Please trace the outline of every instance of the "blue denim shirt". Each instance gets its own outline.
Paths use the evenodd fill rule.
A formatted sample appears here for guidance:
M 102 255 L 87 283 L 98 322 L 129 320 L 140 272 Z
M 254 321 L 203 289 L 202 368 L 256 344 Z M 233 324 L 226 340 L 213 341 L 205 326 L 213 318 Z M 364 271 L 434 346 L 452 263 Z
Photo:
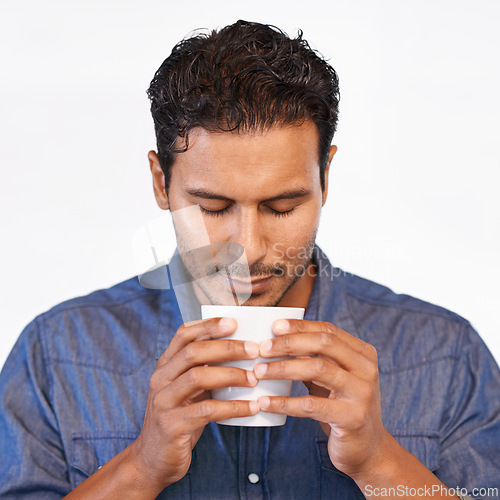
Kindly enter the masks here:
M 143 288 L 136 277 L 108 289 L 63 303 L 35 319 L 22 333 L 3 369 L 0 379 L 0 498 L 60 499 L 138 437 L 143 420 L 150 379 L 158 359 L 183 321 L 173 289 L 157 290 Z M 374 345 L 378 351 L 384 427 L 448 486 L 453 488 L 500 487 L 500 373 L 494 359 L 468 322 L 454 313 L 405 295 L 398 295 L 385 287 L 334 268 L 316 246 L 314 256 L 318 270 L 305 319 L 327 321 Z M 192 463 L 186 477 L 165 489 L 158 498 L 207 499 L 309 499 L 316 498 L 357 499 L 365 498 L 352 480 L 334 467 L 328 457 L 326 438 L 317 421 L 289 417 L 285 426 L 269 428 L 245 428 L 208 424 L 193 451 Z M 293 395 L 306 394 L 303 383 L 294 383 Z

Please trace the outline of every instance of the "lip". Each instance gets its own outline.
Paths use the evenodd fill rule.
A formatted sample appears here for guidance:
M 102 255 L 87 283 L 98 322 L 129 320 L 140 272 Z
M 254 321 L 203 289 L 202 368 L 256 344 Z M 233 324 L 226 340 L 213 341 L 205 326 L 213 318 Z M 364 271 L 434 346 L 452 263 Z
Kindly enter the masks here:
M 251 286 L 251 293 L 258 293 L 264 291 L 269 285 L 273 277 L 273 275 L 270 276 L 265 278 L 260 278 L 249 281 L 245 281 L 232 278 L 225 277 L 225 279 L 230 285 L 236 293 L 249 293 Z

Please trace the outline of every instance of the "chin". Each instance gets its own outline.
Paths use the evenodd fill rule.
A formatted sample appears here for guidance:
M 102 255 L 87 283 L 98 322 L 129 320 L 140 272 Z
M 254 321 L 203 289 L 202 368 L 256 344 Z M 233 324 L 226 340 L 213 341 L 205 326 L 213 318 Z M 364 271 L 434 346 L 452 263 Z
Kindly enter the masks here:
M 270 297 L 252 296 L 246 301 L 240 304 L 244 306 L 261 307 L 273 307 L 277 306 L 280 300 L 278 297 L 278 299 Z
M 298 280 L 299 276 L 283 278 L 274 278 L 272 283 L 264 290 L 250 294 L 239 294 L 225 286 L 225 282 L 215 281 L 210 281 L 209 283 L 198 281 L 197 285 L 212 305 L 234 305 L 264 307 L 277 307 L 287 293 Z
M 248 296 L 247 295 L 243 296 L 230 292 L 222 294 L 220 289 L 214 291 L 205 289 L 203 290 L 204 294 L 209 300 L 212 305 L 233 305 L 261 307 L 273 307 L 278 305 L 285 292 L 283 292 L 268 290 L 261 293 L 255 293 Z
M 242 301 L 240 305 L 246 306 L 267 307 L 273 307 L 278 306 L 281 301 L 285 295 L 291 287 L 291 285 L 286 287 L 279 290 L 267 290 L 259 294 L 252 294 L 246 301 Z

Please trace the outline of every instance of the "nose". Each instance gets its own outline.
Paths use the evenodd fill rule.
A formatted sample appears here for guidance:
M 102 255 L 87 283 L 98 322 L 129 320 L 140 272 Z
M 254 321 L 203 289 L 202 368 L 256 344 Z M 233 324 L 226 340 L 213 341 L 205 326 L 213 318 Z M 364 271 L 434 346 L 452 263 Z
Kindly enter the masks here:
M 249 266 L 263 259 L 267 252 L 267 248 L 266 239 L 263 226 L 258 209 L 250 208 L 241 208 L 239 216 L 235 220 L 235 227 L 233 228 L 231 241 L 239 244 L 243 246 Z

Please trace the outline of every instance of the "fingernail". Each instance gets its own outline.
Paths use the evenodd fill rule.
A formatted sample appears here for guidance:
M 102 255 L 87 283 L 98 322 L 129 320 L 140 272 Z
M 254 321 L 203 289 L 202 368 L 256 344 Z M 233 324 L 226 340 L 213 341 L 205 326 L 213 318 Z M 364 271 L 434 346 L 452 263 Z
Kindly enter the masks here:
M 261 354 L 262 353 L 266 353 L 270 351 L 272 346 L 272 341 L 270 340 L 266 340 L 262 342 L 261 342 L 259 346 Z
M 254 368 L 254 372 L 257 377 L 260 378 L 266 373 L 267 369 L 267 363 L 258 363 Z
M 219 329 L 224 332 L 232 332 L 236 329 L 237 323 L 235 319 L 234 318 L 230 318 L 224 317 L 226 318 L 222 318 L 219 322 Z
M 245 352 L 246 351 L 248 355 L 253 357 L 257 357 L 259 353 L 259 347 L 256 343 L 248 341 L 244 343 Z
M 259 401 L 250 401 L 249 404 L 250 409 L 252 413 L 255 413 L 260 410 L 260 405 Z
M 282 333 L 287 332 L 289 327 L 289 323 L 288 320 L 285 320 L 281 319 L 276 321 L 273 326 L 273 330 L 278 333 Z
M 252 386 L 257 384 L 257 379 L 252 371 L 247 371 L 247 377 L 248 381 Z
M 258 398 L 258 401 L 261 409 L 265 409 L 269 407 L 270 405 L 270 401 L 269 397 L 265 396 L 261 396 L 263 397 Z

